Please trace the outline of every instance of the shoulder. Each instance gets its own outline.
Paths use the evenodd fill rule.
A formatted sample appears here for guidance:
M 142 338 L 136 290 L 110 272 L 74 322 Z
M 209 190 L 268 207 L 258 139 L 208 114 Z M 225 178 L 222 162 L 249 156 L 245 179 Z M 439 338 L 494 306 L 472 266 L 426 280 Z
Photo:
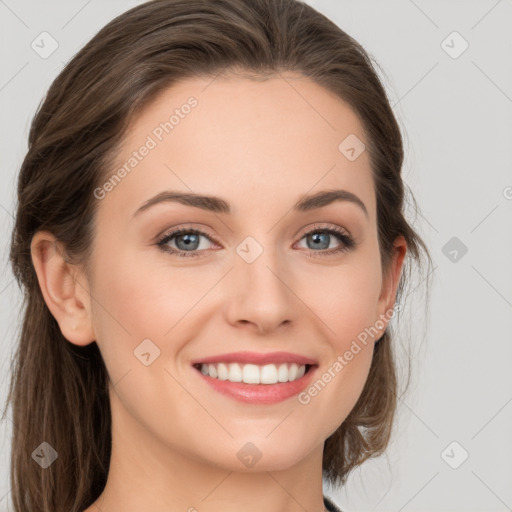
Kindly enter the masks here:
M 330 512 L 342 512 L 341 509 L 338 508 L 331 499 L 324 496 L 324 505 L 326 509 Z

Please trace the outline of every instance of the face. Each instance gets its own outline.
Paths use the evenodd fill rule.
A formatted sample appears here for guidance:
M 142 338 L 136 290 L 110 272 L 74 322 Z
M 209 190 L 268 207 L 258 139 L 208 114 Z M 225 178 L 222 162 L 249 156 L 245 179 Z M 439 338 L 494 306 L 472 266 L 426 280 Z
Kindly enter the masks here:
M 96 231 L 88 283 L 91 299 L 91 325 L 110 376 L 114 438 L 134 438 L 156 452 L 168 451 L 196 461 L 235 471 L 250 471 L 250 456 L 262 456 L 254 467 L 259 470 L 284 469 L 322 449 L 325 439 L 337 429 L 354 406 L 364 386 L 372 358 L 373 344 L 384 331 L 396 291 L 396 282 L 382 278 L 377 233 L 376 202 L 368 152 L 360 150 L 367 141 L 358 118 L 344 102 L 306 78 L 290 73 L 261 82 L 243 78 L 189 79 L 169 88 L 144 110 L 129 129 L 108 182 L 97 191 Z M 318 196 L 325 191 L 344 191 L 340 195 Z

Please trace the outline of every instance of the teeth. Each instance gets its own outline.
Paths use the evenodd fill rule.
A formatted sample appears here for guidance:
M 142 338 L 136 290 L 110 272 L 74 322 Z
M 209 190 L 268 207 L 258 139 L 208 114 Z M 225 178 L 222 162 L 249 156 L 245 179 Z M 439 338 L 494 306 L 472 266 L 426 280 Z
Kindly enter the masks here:
M 211 377 L 217 378 L 218 374 L 217 373 L 217 369 L 215 365 L 211 364 L 209 364 L 208 367 L 208 372 Z
M 202 364 L 200 368 L 201 373 L 220 380 L 228 380 L 232 382 L 243 382 L 249 384 L 275 384 L 279 382 L 283 383 L 296 380 L 302 377 L 306 371 L 306 365 L 298 365 L 295 363 L 290 364 L 284 363 L 278 365 L 272 364 L 263 365 L 231 363 L 220 363 L 216 364 Z
M 260 384 L 260 371 L 257 365 L 249 364 L 245 364 L 242 369 L 242 379 L 244 383 L 253 384 Z
M 269 364 L 262 367 L 260 371 L 260 382 L 273 384 L 278 382 L 278 371 L 275 364 Z
M 217 366 L 217 378 L 220 380 L 227 380 L 229 374 L 228 369 L 226 365 L 220 362 Z

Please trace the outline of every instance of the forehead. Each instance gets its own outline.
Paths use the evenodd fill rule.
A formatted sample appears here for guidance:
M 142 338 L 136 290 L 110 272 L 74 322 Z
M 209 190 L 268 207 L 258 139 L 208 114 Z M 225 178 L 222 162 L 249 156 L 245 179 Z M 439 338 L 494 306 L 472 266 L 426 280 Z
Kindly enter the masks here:
M 251 203 L 250 198 L 264 199 L 269 203 L 294 202 L 305 194 L 332 188 L 344 188 L 364 199 L 371 218 L 375 209 L 368 151 L 364 151 L 354 160 L 346 157 L 346 140 L 366 143 L 363 127 L 354 111 L 342 100 L 306 77 L 292 73 L 284 73 L 265 80 L 224 76 L 183 80 L 161 92 L 132 123 L 126 133 L 112 172 L 124 166 L 126 177 L 109 195 L 109 202 L 121 211 L 127 208 L 132 210 L 149 197 L 168 189 L 186 191 L 226 197 L 238 213 Z

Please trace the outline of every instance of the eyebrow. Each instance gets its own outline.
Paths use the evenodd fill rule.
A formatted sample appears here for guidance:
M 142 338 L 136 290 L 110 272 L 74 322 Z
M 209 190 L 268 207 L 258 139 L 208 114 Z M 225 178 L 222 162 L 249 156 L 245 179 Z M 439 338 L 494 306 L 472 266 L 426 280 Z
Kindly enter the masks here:
M 174 202 L 212 212 L 227 214 L 232 214 L 233 210 L 228 202 L 219 197 L 202 195 L 193 193 L 176 191 L 165 191 L 151 198 L 144 203 L 135 212 L 133 217 L 157 204 L 165 202 Z M 346 190 L 340 189 L 321 191 L 310 196 L 305 196 L 295 203 L 293 210 L 300 212 L 305 212 L 326 206 L 336 201 L 345 201 L 357 205 L 364 213 L 367 218 L 369 218 L 368 212 L 366 206 L 360 198 L 354 194 Z

